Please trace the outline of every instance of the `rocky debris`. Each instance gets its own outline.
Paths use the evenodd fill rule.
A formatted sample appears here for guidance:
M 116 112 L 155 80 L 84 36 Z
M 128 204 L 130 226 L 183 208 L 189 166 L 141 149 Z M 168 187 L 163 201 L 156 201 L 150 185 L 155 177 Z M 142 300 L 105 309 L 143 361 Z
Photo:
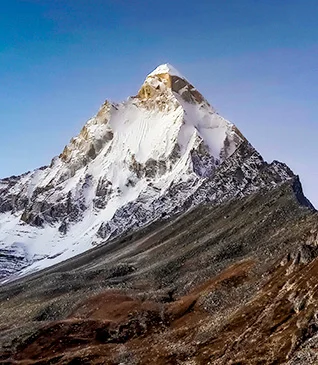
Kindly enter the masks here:
M 117 364 L 121 361 L 128 364 L 131 359 L 136 364 L 149 364 L 188 363 L 226 365 L 233 363 L 258 364 L 260 360 L 265 364 L 314 365 L 316 360 L 317 324 L 316 312 L 318 308 L 317 285 L 317 213 L 308 207 L 300 205 L 292 180 L 271 189 L 258 190 L 246 197 L 215 205 L 200 206 L 171 219 L 154 222 L 138 231 L 116 239 L 63 263 L 2 286 L 0 290 L 0 324 L 1 362 L 6 363 L 51 363 L 67 364 L 71 362 L 97 364 L 102 363 Z

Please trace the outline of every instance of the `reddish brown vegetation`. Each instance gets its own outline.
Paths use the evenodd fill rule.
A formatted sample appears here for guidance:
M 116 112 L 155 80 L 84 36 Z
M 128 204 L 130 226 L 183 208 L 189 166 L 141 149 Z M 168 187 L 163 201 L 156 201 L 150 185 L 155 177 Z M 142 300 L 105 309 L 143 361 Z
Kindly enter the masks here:
M 30 364 L 35 363 L 75 363 L 76 359 L 81 359 L 79 363 L 104 364 L 118 364 L 121 357 L 131 357 L 132 365 L 137 358 L 139 364 L 175 364 L 192 359 L 199 364 L 283 364 L 309 332 L 318 331 L 313 321 L 317 299 L 316 278 L 318 274 L 318 259 L 306 266 L 297 266 L 291 261 L 277 268 L 259 293 L 250 301 L 234 312 L 224 315 L 224 323 L 215 323 L 215 329 L 209 325 L 215 321 L 213 312 L 206 310 L 200 301 L 206 295 L 223 287 L 227 290 L 249 280 L 249 273 L 253 266 L 252 261 L 246 261 L 233 265 L 219 275 L 195 288 L 189 294 L 169 303 L 163 304 L 137 299 L 117 291 L 108 291 L 84 301 L 67 320 L 48 323 L 35 335 L 19 346 L 17 353 L 13 355 L 12 363 Z M 200 334 L 206 338 L 198 340 Z M 203 330 L 205 323 L 207 331 Z

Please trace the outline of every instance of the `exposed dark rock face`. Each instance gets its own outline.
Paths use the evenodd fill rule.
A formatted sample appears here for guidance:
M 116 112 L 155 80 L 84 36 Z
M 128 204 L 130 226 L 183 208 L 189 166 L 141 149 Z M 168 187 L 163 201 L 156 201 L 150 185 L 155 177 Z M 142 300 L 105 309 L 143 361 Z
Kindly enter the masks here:
M 96 189 L 96 198 L 94 198 L 94 207 L 98 208 L 99 209 L 104 209 L 106 206 L 108 196 L 111 194 L 112 190 L 112 183 L 106 178 L 100 178 L 98 182 L 98 185 Z
M 214 157 L 210 155 L 210 154 L 206 145 L 204 145 L 204 141 L 202 140 L 199 145 L 199 147 L 197 150 L 193 150 L 191 153 L 193 168 L 194 173 L 199 176 L 205 178 L 211 178 L 213 175 L 216 167 L 218 162 L 220 161 L 216 161 Z
M 299 191 L 299 197 L 306 206 L 312 207 L 306 198 L 301 198 L 302 192 L 299 188 L 297 181 L 299 181 L 285 164 L 275 161 L 271 164 L 266 163 L 259 154 L 248 142 L 244 142 L 231 157 L 218 166 L 212 168 L 211 160 L 205 160 L 203 154 L 199 163 L 197 156 L 193 155 L 196 174 L 189 181 L 176 184 L 172 184 L 166 194 L 158 196 L 158 198 L 151 201 L 147 200 L 141 194 L 135 201 L 124 206 L 118 210 L 110 221 L 102 224 L 99 231 L 100 238 L 112 238 L 130 229 L 135 229 L 163 217 L 166 219 L 175 214 L 183 212 L 193 207 L 203 203 L 210 202 L 214 204 L 218 204 L 236 198 L 242 198 L 260 189 L 271 189 L 289 179 L 295 179 L 295 195 Z M 204 170 L 211 178 L 198 179 L 202 174 L 200 168 L 206 163 L 210 163 L 211 169 L 208 169 L 206 165 Z
M 84 198 L 76 199 L 72 196 L 72 192 L 70 191 L 64 196 L 60 198 L 60 200 L 50 204 L 45 200 L 38 201 L 37 197 L 47 189 L 39 189 L 35 190 L 29 203 L 22 214 L 21 219 L 24 222 L 38 227 L 42 227 L 46 221 L 46 223 L 65 222 L 66 218 L 68 222 L 77 222 L 81 217 L 82 212 L 86 209 Z M 89 187 L 92 176 L 86 175 L 84 181 L 82 181 L 79 191 L 79 194 L 82 198 L 84 190 Z M 55 190 L 51 188 L 50 190 Z
M 14 271 L 18 271 L 30 264 L 30 261 L 27 255 L 25 248 L 22 244 L 17 243 L 8 248 L 0 249 L 0 280 L 5 278 Z

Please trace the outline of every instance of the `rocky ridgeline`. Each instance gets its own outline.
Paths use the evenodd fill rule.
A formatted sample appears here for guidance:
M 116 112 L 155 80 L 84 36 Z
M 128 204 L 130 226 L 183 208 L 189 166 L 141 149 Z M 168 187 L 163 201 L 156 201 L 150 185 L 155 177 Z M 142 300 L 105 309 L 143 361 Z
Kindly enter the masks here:
M 117 210 L 113 218 L 108 222 L 101 225 L 97 233 L 101 238 L 106 239 L 113 238 L 123 233 L 129 229 L 135 229 L 143 226 L 155 220 L 162 219 L 167 219 L 172 216 L 185 211 L 203 203 L 219 204 L 235 198 L 242 198 L 260 189 L 270 189 L 290 179 L 295 179 L 295 186 L 299 187 L 298 179 L 289 168 L 285 164 L 275 161 L 270 164 L 266 163 L 259 154 L 248 142 L 244 142 L 230 158 L 217 167 L 213 167 L 213 173 L 208 177 L 203 177 L 197 174 L 187 181 L 171 185 L 166 194 L 153 199 L 148 199 L 151 194 L 149 191 L 144 195 L 140 195 L 135 201 L 128 204 Z M 200 170 L 202 161 L 193 159 L 193 171 Z M 304 205 L 311 206 L 309 202 L 303 199 L 302 201 Z M 302 196 L 301 190 L 298 195 Z M 154 191 L 152 196 L 156 196 Z M 295 195 L 297 190 L 295 187 Z

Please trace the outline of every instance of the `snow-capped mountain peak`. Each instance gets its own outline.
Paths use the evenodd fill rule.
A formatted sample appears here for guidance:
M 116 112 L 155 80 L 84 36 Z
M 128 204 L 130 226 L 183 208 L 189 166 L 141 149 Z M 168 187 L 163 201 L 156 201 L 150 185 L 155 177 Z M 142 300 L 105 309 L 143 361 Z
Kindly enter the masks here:
M 140 227 L 153 221 L 188 209 L 192 206 L 208 201 L 216 203 L 238 196 L 247 194 L 261 187 L 274 185 L 294 176 L 285 165 L 277 163 L 270 168 L 249 144 L 235 126 L 221 117 L 195 88 L 172 65 L 166 64 L 158 67 L 147 76 L 137 95 L 122 103 L 105 102 L 96 115 L 85 124 L 78 136 L 72 139 L 61 154 L 53 159 L 51 165 L 23 175 L 0 180 L 0 249 L 11 254 L 14 247 L 23 247 L 27 254 L 24 273 L 46 267 L 75 255 L 124 232 Z M 273 182 L 268 178 L 268 174 L 273 177 Z
M 186 102 L 193 103 L 202 103 L 209 104 L 203 97 L 187 80 L 182 74 L 169 64 L 164 64 L 159 66 L 152 72 L 148 75 L 138 94 L 141 99 L 152 99 L 157 96 L 161 93 L 167 92 L 167 96 L 169 92 L 174 92 L 182 97 Z
M 162 64 L 160 65 L 149 74 L 148 75 L 147 77 L 149 77 L 162 74 L 168 74 L 172 76 L 177 76 L 180 78 L 185 79 L 185 78 L 175 67 L 168 63 L 164 64 Z

